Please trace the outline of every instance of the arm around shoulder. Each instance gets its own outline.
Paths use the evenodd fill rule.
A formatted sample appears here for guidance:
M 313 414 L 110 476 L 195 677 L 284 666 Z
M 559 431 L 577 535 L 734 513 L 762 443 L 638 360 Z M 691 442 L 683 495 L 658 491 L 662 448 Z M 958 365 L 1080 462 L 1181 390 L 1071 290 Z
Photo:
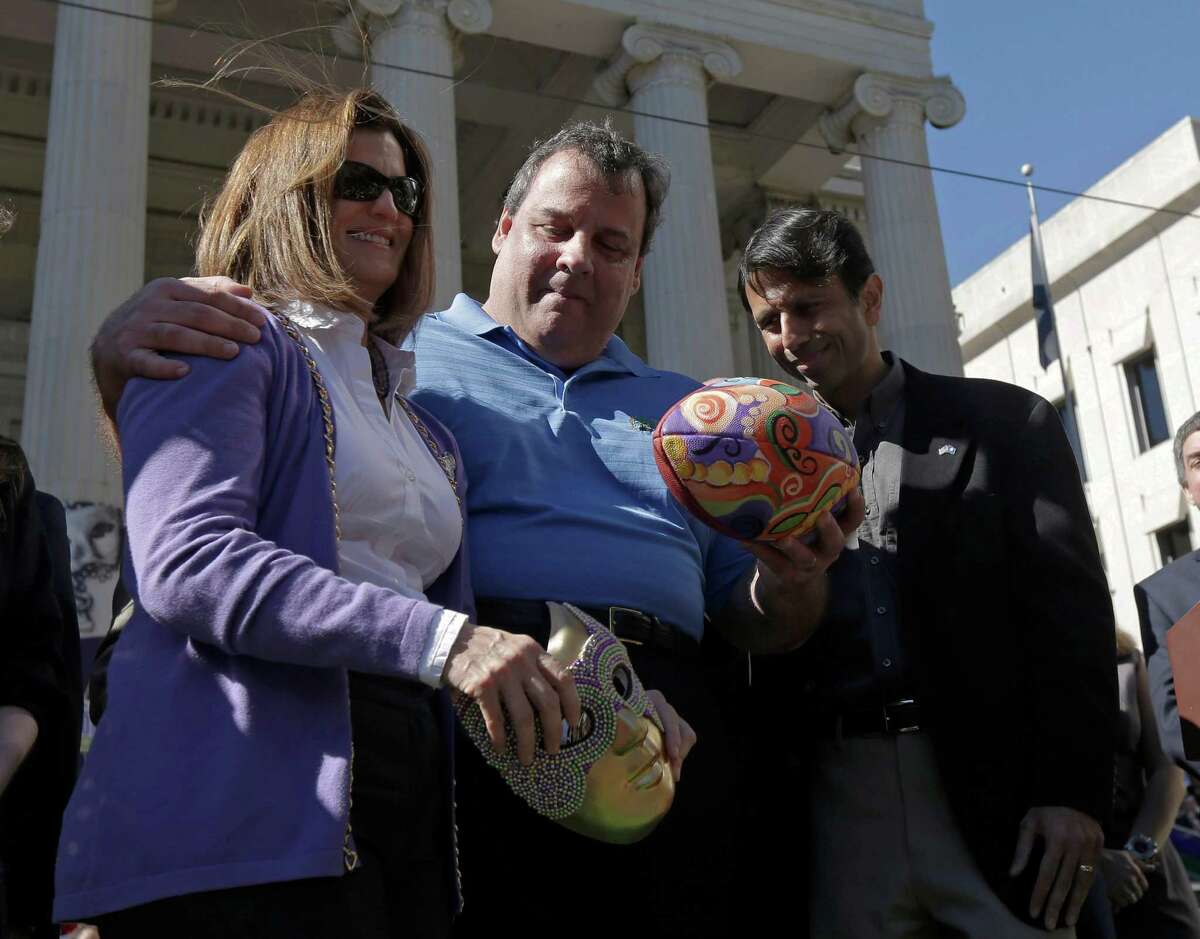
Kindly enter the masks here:
M 124 386 L 135 375 L 162 380 L 177 379 L 188 373 L 188 363 L 177 358 L 169 358 L 158 353 L 169 352 L 229 359 L 238 353 L 238 343 L 257 343 L 267 314 L 251 300 L 251 290 L 225 277 L 161 278 L 151 281 L 108 315 L 91 343 L 91 366 L 105 416 L 114 421 Z

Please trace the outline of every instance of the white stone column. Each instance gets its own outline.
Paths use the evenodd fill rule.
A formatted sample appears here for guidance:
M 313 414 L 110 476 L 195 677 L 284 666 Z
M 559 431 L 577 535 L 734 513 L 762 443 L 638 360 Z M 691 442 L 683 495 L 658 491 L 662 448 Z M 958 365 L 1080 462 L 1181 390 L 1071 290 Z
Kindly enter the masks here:
M 72 544 L 72 567 L 81 632 L 87 635 L 107 629 L 117 569 L 121 495 L 119 469 L 101 438 L 98 404 L 91 385 L 88 345 L 106 314 L 142 285 L 144 268 L 152 0 L 100 0 L 98 10 L 66 5 L 58 7 L 37 261 L 22 426 L 22 440 L 39 486 L 64 501 Z
M 371 83 L 424 138 L 432 157 L 436 278 L 435 309 L 445 308 L 462 287 L 461 248 L 458 191 L 454 83 L 456 33 L 482 33 L 490 26 L 492 14 L 490 0 L 355 0 L 355 11 L 371 37 Z
M 963 97 L 947 78 L 920 80 L 869 73 L 858 77 L 848 98 L 837 108 L 821 116 L 820 128 L 829 146 L 838 151 L 855 142 L 860 153 L 873 258 L 884 283 L 883 317 L 880 325 L 881 343 L 921 368 L 940 374 L 963 375 L 962 361 L 931 171 L 924 128 L 925 120 L 940 128 L 954 126 L 966 112 Z
M 626 29 L 619 54 L 597 80 L 595 90 L 606 103 L 619 104 L 628 88 L 636 140 L 648 150 L 660 153 L 671 163 L 672 179 L 662 221 L 644 265 L 643 280 L 648 356 L 651 365 L 704 379 L 732 374 L 733 361 L 708 122 L 707 91 L 710 79 L 731 80 L 742 68 L 736 51 L 724 43 L 700 34 L 649 24 L 637 24 Z

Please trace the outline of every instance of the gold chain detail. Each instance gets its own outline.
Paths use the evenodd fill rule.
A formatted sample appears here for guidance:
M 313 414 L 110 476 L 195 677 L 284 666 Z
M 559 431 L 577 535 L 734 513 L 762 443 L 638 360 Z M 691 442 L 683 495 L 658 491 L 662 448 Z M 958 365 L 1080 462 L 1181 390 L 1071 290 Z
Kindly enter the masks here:
M 455 456 L 443 448 L 409 402 L 403 396 L 398 394 L 395 399 L 405 411 L 414 427 L 446 476 L 456 501 L 461 509 L 461 498 L 458 493 L 457 466 Z
M 298 329 L 288 316 L 276 310 L 270 310 L 285 332 L 301 351 L 308 367 L 321 409 L 323 422 L 325 455 L 332 503 L 336 541 L 341 541 L 340 514 L 337 498 L 335 471 L 335 437 L 332 404 L 321 373 L 308 347 Z M 343 845 L 343 857 L 346 870 L 351 872 L 358 866 L 359 856 L 352 846 L 352 827 L 350 819 L 353 803 L 353 785 L 354 745 L 352 736 L 350 746 L 348 802 L 347 822 Z

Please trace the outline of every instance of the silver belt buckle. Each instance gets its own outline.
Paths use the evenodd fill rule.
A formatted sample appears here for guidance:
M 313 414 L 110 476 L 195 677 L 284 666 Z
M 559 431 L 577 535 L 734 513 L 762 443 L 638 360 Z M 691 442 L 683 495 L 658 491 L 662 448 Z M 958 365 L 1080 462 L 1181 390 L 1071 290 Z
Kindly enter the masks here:
M 625 637 L 616 636 L 614 617 L 614 613 L 626 613 L 633 614 L 638 617 L 645 618 L 645 614 L 641 611 L 636 609 L 619 606 L 610 606 L 608 628 L 621 643 L 625 645 L 644 645 L 644 641 L 630 639 Z
M 884 718 L 885 730 L 890 733 L 903 734 L 911 733 L 920 730 L 920 725 L 916 723 L 910 724 L 903 724 L 899 718 L 893 717 L 890 709 L 894 707 L 903 707 L 909 705 L 915 705 L 915 700 L 911 698 L 906 698 L 884 705 Z

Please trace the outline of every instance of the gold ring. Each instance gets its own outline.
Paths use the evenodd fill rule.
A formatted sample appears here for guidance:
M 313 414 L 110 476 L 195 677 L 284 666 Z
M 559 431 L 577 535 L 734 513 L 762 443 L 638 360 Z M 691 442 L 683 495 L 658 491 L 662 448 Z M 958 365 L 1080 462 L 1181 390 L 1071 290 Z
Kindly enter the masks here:
M 1095 869 L 1093 865 L 1087 864 L 1079 864 L 1079 870 L 1084 873 L 1093 873 Z

